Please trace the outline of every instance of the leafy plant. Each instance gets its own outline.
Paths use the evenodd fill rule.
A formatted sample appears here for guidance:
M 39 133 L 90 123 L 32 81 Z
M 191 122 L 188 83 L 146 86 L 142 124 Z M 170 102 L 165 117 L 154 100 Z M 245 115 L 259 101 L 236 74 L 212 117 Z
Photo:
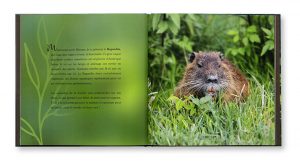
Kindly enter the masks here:
M 231 29 L 227 31 L 227 34 L 231 43 L 228 47 L 225 53 L 227 57 L 228 57 L 243 70 L 254 72 L 254 74 L 260 74 L 257 72 L 266 72 L 267 74 L 263 76 L 273 76 L 273 63 L 274 53 L 271 51 L 274 50 L 274 20 L 273 16 L 241 16 L 238 26 Z M 261 81 L 262 79 L 260 76 L 259 78 Z M 268 51 L 268 55 L 266 54 Z
M 275 115 L 274 108 L 274 95 L 272 92 L 273 85 L 271 82 L 265 83 L 261 83 L 253 76 L 254 81 L 251 81 L 251 86 L 257 86 L 257 88 L 252 88 L 250 94 L 249 99 L 241 103 L 231 102 L 227 103 L 222 101 L 216 102 L 212 101 L 210 97 L 206 97 L 199 99 L 191 96 L 180 99 L 174 96 L 167 98 L 167 96 L 173 92 L 171 91 L 161 91 L 152 95 L 149 104 L 149 122 L 148 126 L 150 143 L 153 145 L 270 145 L 274 144 L 275 136 L 274 131 L 275 127 L 274 120 Z
M 154 14 L 149 17 L 148 40 L 149 45 L 148 54 L 149 68 L 148 66 L 149 84 L 149 123 L 148 127 L 150 144 L 156 145 L 232 145 L 263 145 L 274 144 L 274 61 L 274 17 L 266 15 L 213 15 L 183 14 L 177 15 L 175 19 L 168 15 L 164 14 Z M 208 98 L 197 99 L 191 96 L 181 99 L 171 96 L 178 82 L 182 77 L 189 53 L 195 51 L 204 51 L 206 50 L 220 51 L 247 76 L 251 84 L 250 96 L 245 102 L 241 103 L 230 102 L 232 103 L 211 102 Z M 172 26 L 176 23 L 181 26 Z

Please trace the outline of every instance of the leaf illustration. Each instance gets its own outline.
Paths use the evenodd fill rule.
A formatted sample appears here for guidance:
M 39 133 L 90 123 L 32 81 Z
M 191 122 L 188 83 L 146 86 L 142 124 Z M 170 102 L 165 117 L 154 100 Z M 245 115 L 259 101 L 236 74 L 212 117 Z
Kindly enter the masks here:
M 26 126 L 27 127 L 28 127 L 29 130 L 25 129 L 27 128 L 22 127 L 21 126 L 21 131 L 22 131 L 36 139 L 39 144 L 41 144 L 41 140 L 39 138 L 36 134 L 33 128 L 30 123 L 25 120 L 25 119 L 21 117 L 21 122 L 25 124 Z
M 66 113 L 59 113 L 58 109 L 53 109 L 53 105 L 54 106 L 58 104 L 52 104 L 47 108 L 42 105 L 45 99 L 45 93 L 49 88 L 49 84 L 52 75 L 50 73 L 51 69 L 51 65 L 49 64 L 49 60 L 48 56 L 49 54 L 46 50 L 47 45 L 49 44 L 49 40 L 46 25 L 44 18 L 41 18 L 38 23 L 37 32 L 37 44 L 39 51 L 34 55 L 42 55 L 45 60 L 44 66 L 46 71 L 45 80 L 41 79 L 42 78 L 38 71 L 37 66 L 37 61 L 35 61 L 28 46 L 26 42 L 24 42 L 26 72 L 27 72 L 29 79 L 35 88 L 36 92 L 38 96 L 37 102 L 38 106 L 37 113 L 37 123 L 38 125 L 34 127 L 38 129 L 35 131 L 31 124 L 21 117 L 22 127 L 21 125 L 21 130 L 28 135 L 33 137 L 37 141 L 39 145 L 44 145 L 43 138 L 43 128 L 44 124 L 48 117 L 53 116 L 62 116 L 69 115 Z M 56 44 L 58 41 L 63 31 L 63 28 L 61 28 L 54 41 L 54 43 L 51 39 L 51 44 Z M 55 92 L 54 97 L 56 97 L 61 87 L 59 85 Z
M 33 128 L 29 123 L 30 122 L 28 122 L 23 118 L 21 116 L 21 122 L 25 124 L 27 128 L 28 127 L 30 130 L 30 134 L 33 134 L 31 135 L 35 134 L 35 132 Z M 25 130 L 26 130 L 24 127 L 22 128 Z M 28 130 L 28 132 L 29 132 L 29 131 Z
M 26 43 L 24 43 L 25 53 L 25 62 L 27 73 L 29 77 L 30 80 L 36 89 L 38 93 L 39 90 L 40 84 L 40 82 L 39 76 L 36 65 L 33 59 L 29 49 Z
M 27 130 L 23 127 L 21 127 L 21 130 L 29 135 L 34 137 L 34 134 L 31 132 Z
M 42 18 L 41 18 L 38 25 L 37 32 L 37 40 L 39 48 L 42 53 L 43 57 L 47 60 L 47 52 L 45 52 L 45 48 L 48 43 L 49 45 L 48 34 L 47 32 L 45 20 Z

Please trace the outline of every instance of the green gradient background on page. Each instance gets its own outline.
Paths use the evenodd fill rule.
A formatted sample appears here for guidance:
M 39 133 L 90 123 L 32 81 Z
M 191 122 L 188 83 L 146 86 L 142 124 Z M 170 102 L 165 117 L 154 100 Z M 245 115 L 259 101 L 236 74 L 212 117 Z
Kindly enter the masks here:
M 20 28 L 20 62 L 21 104 L 20 108 L 21 118 L 21 126 L 20 139 L 21 145 L 143 145 L 147 144 L 147 119 L 146 115 L 147 101 L 147 15 L 141 14 L 82 14 L 80 15 L 21 15 Z M 50 85 L 46 88 L 39 114 L 39 98 L 37 90 L 30 79 L 30 74 L 34 81 L 40 84 L 38 88 L 41 92 L 44 87 L 43 85 L 47 78 L 47 67 L 45 58 L 42 55 L 42 50 L 46 51 L 47 43 L 55 43 L 58 48 L 120 48 L 122 52 L 122 81 L 96 81 L 91 85 L 63 85 L 58 89 L 62 91 L 122 91 L 121 100 L 123 104 L 115 105 L 103 105 L 100 110 L 70 110 L 66 113 L 60 112 L 68 115 L 54 115 L 47 117 L 42 127 L 40 120 L 46 113 L 50 105 L 50 92 L 57 89 L 59 85 Z M 28 66 L 26 68 L 26 57 Z

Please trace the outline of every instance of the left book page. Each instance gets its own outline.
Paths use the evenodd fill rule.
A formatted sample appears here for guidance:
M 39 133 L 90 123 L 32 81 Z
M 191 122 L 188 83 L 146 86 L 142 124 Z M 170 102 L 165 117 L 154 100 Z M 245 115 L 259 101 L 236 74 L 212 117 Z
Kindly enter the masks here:
M 37 145 L 147 145 L 147 139 L 147 14 L 108 14 L 32 15 L 16 15 L 16 81 L 16 108 L 16 146 Z

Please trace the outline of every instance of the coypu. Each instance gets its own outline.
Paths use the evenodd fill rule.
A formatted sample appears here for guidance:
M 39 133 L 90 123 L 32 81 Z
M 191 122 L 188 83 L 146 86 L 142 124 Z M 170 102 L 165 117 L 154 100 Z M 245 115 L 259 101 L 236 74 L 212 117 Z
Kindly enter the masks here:
M 189 60 L 189 64 L 187 64 L 184 75 L 182 79 L 179 83 L 175 90 L 174 96 L 180 97 L 192 95 L 199 98 L 206 96 L 210 96 L 215 99 L 221 93 L 222 98 L 226 101 L 240 100 L 244 100 L 248 96 L 248 92 L 249 88 L 248 82 L 243 74 L 231 63 L 226 59 L 225 59 L 223 54 L 219 52 L 203 52 L 199 52 L 191 53 Z

